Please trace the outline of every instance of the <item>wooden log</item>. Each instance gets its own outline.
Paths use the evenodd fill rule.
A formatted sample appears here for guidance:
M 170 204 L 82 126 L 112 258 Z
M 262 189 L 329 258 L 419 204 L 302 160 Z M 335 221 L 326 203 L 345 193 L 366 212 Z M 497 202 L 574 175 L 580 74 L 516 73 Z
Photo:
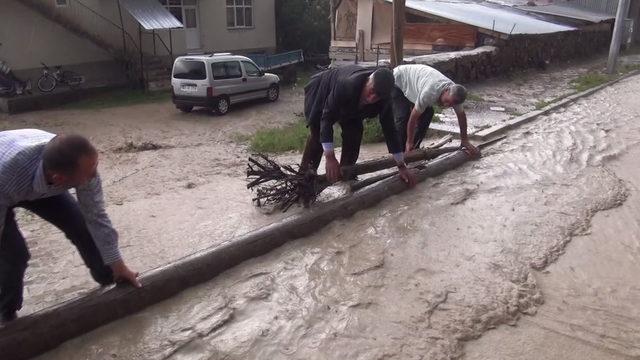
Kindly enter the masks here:
M 0 352 L 2 359 L 21 360 L 36 356 L 56 347 L 65 341 L 93 330 L 108 323 L 132 314 L 175 295 L 187 288 L 210 280 L 219 274 L 247 260 L 264 254 L 290 241 L 310 235 L 336 219 L 349 217 L 359 211 L 373 206 L 391 196 L 407 190 L 406 186 L 398 176 L 394 176 L 350 195 L 321 205 L 217 246 L 203 250 L 172 263 L 145 273 L 141 275 L 142 289 L 136 289 L 127 285 L 113 287 L 75 299 L 18 319 L 0 328 Z M 467 161 L 467 155 L 460 150 L 430 162 L 416 173 L 419 181 L 436 176 L 461 165 Z
M 365 60 L 365 37 L 364 30 L 360 29 L 357 34 L 356 49 L 357 50 L 356 63 L 359 61 L 364 62 Z
M 453 140 L 453 135 L 447 135 L 428 145 L 426 148 L 416 149 L 410 152 L 405 159 L 405 163 L 409 163 L 432 159 L 449 152 L 455 151 L 460 147 L 450 147 L 445 150 L 438 150 L 442 147 Z M 354 176 L 361 175 L 386 169 L 396 166 L 395 160 L 390 156 L 385 158 L 363 161 L 352 166 L 348 166 L 341 168 L 341 173 L 344 178 L 349 178 Z M 323 174 L 319 176 L 323 177 L 321 181 L 327 181 Z
M 341 169 L 343 178 L 348 179 L 358 175 L 361 175 L 395 167 L 397 165 L 395 159 L 392 157 L 388 157 L 383 159 L 375 159 L 364 161 L 353 166 L 345 167 Z M 405 156 L 405 162 L 408 163 L 433 159 L 444 154 L 454 152 L 460 149 L 459 145 L 458 146 L 446 147 L 434 149 L 421 149 L 412 151 Z
M 351 192 L 353 192 L 374 184 L 380 181 L 396 175 L 397 175 L 397 171 L 393 172 L 387 173 L 384 174 L 380 174 L 363 180 L 352 182 L 349 187 Z
M 380 181 L 396 175 L 398 174 L 398 171 L 390 172 L 374 176 L 358 181 L 353 182 L 349 185 L 350 191 L 354 192 L 363 188 L 374 184 Z M 501 136 L 496 138 L 492 139 L 478 145 L 478 149 L 482 149 L 493 144 L 498 142 L 506 138 L 506 136 Z M 443 145 L 445 141 L 451 141 L 445 137 L 441 140 L 430 147 L 438 147 Z M 418 164 L 419 165 L 410 168 L 414 171 L 422 169 L 425 165 Z
M 460 146 L 440 147 L 451 141 L 452 137 L 446 135 L 445 137 L 426 148 L 413 150 L 404 157 L 407 164 L 436 158 L 439 156 L 459 150 Z M 351 178 L 358 175 L 367 174 L 395 167 L 397 162 L 391 157 L 380 159 L 375 159 L 364 161 L 352 166 L 342 168 L 341 171 L 343 178 Z M 506 136 L 501 136 L 477 145 L 478 149 L 482 149 L 506 138 Z M 326 177 L 322 174 L 320 177 L 322 181 L 326 181 Z

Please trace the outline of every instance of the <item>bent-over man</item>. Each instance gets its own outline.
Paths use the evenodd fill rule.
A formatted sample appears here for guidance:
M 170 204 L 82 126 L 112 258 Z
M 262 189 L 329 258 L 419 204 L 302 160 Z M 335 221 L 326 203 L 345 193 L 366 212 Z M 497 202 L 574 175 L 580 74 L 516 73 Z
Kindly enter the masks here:
M 15 219 L 14 208 L 24 208 L 58 227 L 76 247 L 94 280 L 101 285 L 111 284 L 115 281 L 126 281 L 137 287 L 141 286 L 137 278 L 138 274 L 130 270 L 123 260 L 118 247 L 118 237 L 105 210 L 101 182 L 97 172 L 98 152 L 85 137 L 77 135 L 55 135 L 41 130 L 26 129 L 0 132 L 0 315 L 3 323 L 14 320 L 23 303 L 23 279 L 30 256 L 25 239 L 19 230 Z M 77 200 L 67 191 L 75 187 Z
M 405 167 L 403 153 L 403 147 L 394 125 L 392 110 L 388 98 L 394 86 L 393 72 L 386 68 L 367 68 L 356 65 L 351 65 L 327 70 L 313 76 L 311 80 L 305 87 L 305 115 L 310 131 L 306 144 L 301 164 L 301 171 L 317 170 L 323 154 L 326 161 L 326 174 L 329 181 L 334 182 L 340 178 L 340 167 L 354 165 L 358 159 L 363 132 L 363 119 L 378 116 L 382 128 L 389 152 L 393 154 L 398 166 L 401 178 L 412 187 L 416 183 L 415 175 Z M 342 151 L 340 163 L 335 158 L 333 125 L 339 122 L 342 132 Z
M 435 105 L 445 108 L 452 107 L 458 119 L 460 134 L 461 144 L 469 155 L 475 157 L 479 155 L 479 150 L 470 143 L 467 134 L 467 118 L 462 105 L 466 99 L 467 93 L 466 89 L 461 85 L 456 84 L 451 80 L 435 69 L 426 65 L 412 65 L 399 65 L 394 69 L 395 87 L 392 94 L 393 111 L 396 125 L 406 152 L 419 147 L 426 134 L 428 128 L 433 117 Z

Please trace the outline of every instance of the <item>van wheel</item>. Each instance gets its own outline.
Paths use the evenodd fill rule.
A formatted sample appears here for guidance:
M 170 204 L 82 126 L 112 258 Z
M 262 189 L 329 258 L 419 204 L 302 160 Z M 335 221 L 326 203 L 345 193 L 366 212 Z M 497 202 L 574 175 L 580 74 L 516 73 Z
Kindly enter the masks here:
M 267 91 L 267 98 L 270 102 L 274 102 L 278 100 L 279 96 L 279 86 L 277 85 L 272 85 Z
M 193 110 L 193 106 L 177 106 L 177 107 L 180 111 L 185 113 L 189 113 Z
M 220 115 L 224 115 L 228 113 L 230 104 L 229 102 L 229 98 L 225 96 L 218 98 L 218 100 L 215 109 L 216 113 Z

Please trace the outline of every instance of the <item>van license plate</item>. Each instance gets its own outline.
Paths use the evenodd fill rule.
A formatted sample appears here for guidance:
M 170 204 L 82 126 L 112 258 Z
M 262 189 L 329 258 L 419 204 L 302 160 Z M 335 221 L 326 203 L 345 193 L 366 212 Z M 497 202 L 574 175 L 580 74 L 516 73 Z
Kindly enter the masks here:
M 193 92 L 197 91 L 197 87 L 196 85 L 188 84 L 184 84 L 182 85 L 181 86 L 181 90 L 187 92 Z

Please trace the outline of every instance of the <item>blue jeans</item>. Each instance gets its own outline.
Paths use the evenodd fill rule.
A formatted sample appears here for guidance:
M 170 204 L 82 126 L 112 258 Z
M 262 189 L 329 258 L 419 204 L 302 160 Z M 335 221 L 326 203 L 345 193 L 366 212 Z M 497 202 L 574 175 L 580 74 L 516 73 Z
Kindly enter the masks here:
M 102 285 L 114 283 L 111 268 L 105 265 L 89 231 L 76 200 L 68 193 L 38 200 L 21 202 L 15 206 L 27 209 L 60 229 L 75 246 L 95 281 Z M 7 211 L 4 228 L 0 237 L 0 314 L 9 314 L 21 310 L 23 299 L 23 282 L 24 276 L 30 256 L 25 240 L 17 226 L 13 209 Z

